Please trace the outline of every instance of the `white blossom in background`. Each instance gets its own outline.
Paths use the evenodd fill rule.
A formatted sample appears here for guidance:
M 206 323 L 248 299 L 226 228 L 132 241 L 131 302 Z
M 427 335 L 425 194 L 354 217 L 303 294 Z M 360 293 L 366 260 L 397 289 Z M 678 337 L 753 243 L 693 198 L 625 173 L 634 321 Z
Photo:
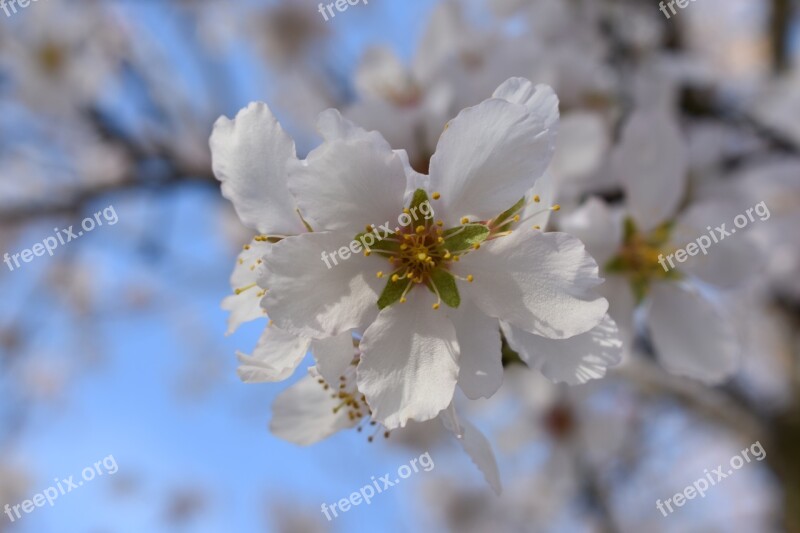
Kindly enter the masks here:
M 61 116 L 75 115 L 94 102 L 108 85 L 119 67 L 124 46 L 124 28 L 107 12 L 94 2 L 82 3 L 54 0 L 35 5 L 35 9 L 27 9 L 5 24 L 0 44 L 4 52 L 0 57 L 0 70 L 10 77 L 15 96 L 36 112 Z
M 597 198 L 589 199 L 582 208 L 561 220 L 563 229 L 580 237 L 604 268 L 606 283 L 601 289 L 610 301 L 610 314 L 617 322 L 628 347 L 635 333 L 634 314 L 641 303 L 647 308 L 647 323 L 658 358 L 668 371 L 713 383 L 727 378 L 736 370 L 740 354 L 740 343 L 729 314 L 703 285 L 726 289 L 745 285 L 760 268 L 760 251 L 746 234 L 731 235 L 710 246 L 707 255 L 699 255 L 682 264 L 674 260 L 675 269 L 669 266 L 665 257 L 708 232 L 707 226 L 716 227 L 724 223 L 731 229 L 735 215 L 753 205 L 720 201 L 704 201 L 686 206 L 688 175 L 688 155 L 677 124 L 667 112 L 646 110 L 635 113 L 627 122 L 613 157 L 614 167 L 626 193 L 624 208 L 610 207 Z

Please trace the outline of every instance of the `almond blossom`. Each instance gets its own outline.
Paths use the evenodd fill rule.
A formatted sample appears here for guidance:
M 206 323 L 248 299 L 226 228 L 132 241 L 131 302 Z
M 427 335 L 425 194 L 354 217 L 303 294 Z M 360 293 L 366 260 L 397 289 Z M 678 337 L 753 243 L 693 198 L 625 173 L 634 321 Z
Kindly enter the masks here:
M 620 347 L 614 322 L 606 316 L 607 302 L 593 290 L 601 283 L 597 265 L 579 240 L 564 233 L 542 233 L 543 222 L 558 206 L 541 207 L 542 196 L 535 187 L 553 155 L 558 119 L 558 101 L 551 89 L 514 77 L 501 85 L 490 99 L 457 115 L 441 136 L 427 176 L 411 170 L 404 151 L 394 151 L 378 133 L 364 131 L 331 110 L 321 114 L 317 128 L 325 141 L 303 161 L 297 160 L 293 144 L 265 104 L 252 104 L 233 120 L 220 119 L 210 140 L 216 174 L 243 222 L 263 233 L 263 257 L 256 259 L 257 280 L 237 289 L 237 296 L 252 291 L 272 320 L 254 356 L 274 381 L 287 377 L 301 361 L 305 348 L 321 340 L 361 335 L 355 382 L 373 418 L 389 430 L 436 417 L 451 405 L 457 384 L 470 399 L 491 396 L 502 383 L 501 330 L 521 356 L 553 380 L 576 383 L 599 377 L 619 359 Z M 411 227 L 397 228 L 371 249 L 327 269 L 321 253 L 347 245 L 378 221 L 393 220 L 431 199 L 437 220 L 419 219 Z M 235 311 L 250 319 L 256 314 L 252 299 L 248 309 Z M 289 351 L 272 347 L 273 340 L 294 346 Z M 316 361 L 327 358 L 323 347 Z
M 734 203 L 706 199 L 685 207 L 688 185 L 688 152 L 675 120 L 667 111 L 650 110 L 635 112 L 625 126 L 620 144 L 613 155 L 613 169 L 624 187 L 626 202 L 624 208 L 613 207 L 594 197 L 561 221 L 561 228 L 583 239 L 590 251 L 604 267 L 607 280 L 601 291 L 610 299 L 609 314 L 617 321 L 625 344 L 630 346 L 634 333 L 634 314 L 641 303 L 647 309 L 647 323 L 659 360 L 668 371 L 716 384 L 730 376 L 738 366 L 739 342 L 730 317 L 706 288 L 734 288 L 746 282 L 760 267 L 758 248 L 743 235 L 720 240 L 707 255 L 699 255 L 673 269 L 665 269 L 659 263 L 659 256 L 666 256 L 707 232 L 709 228 L 732 220 L 739 210 Z

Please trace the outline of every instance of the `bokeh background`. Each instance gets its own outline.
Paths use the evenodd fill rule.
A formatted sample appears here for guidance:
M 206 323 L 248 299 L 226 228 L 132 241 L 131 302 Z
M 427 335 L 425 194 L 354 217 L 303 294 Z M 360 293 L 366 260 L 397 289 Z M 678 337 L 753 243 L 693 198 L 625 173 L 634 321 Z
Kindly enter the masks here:
M 800 531 L 800 300 L 797 238 L 800 207 L 800 5 L 790 0 L 697 0 L 667 21 L 654 1 L 550 0 L 375 0 L 359 3 L 326 23 L 313 1 L 93 1 L 39 0 L 9 17 L 0 11 L 0 253 L 19 251 L 111 204 L 118 220 L 13 271 L 0 267 L 0 505 L 17 503 L 111 454 L 120 468 L 14 523 L 0 515 L 0 532 L 267 531 L 610 531 Z M 576 204 L 595 192 L 613 203 L 620 194 L 602 168 L 630 106 L 668 91 L 691 145 L 695 186 L 755 191 L 752 206 L 768 192 L 785 203 L 752 252 L 778 262 L 743 293 L 717 295 L 737 316 L 744 356 L 735 377 L 715 387 L 665 373 L 653 360 L 646 334 L 636 340 L 636 364 L 625 364 L 603 380 L 571 389 L 556 387 L 510 361 L 505 385 L 496 397 L 469 407 L 470 417 L 493 441 L 506 491 L 495 497 L 465 454 L 432 423 L 371 442 L 353 430 L 306 449 L 282 441 L 269 434 L 270 402 L 291 383 L 246 385 L 237 378 L 235 353 L 254 347 L 264 323 L 251 323 L 226 338 L 226 313 L 220 308 L 237 253 L 252 236 L 239 222 L 212 175 L 207 141 L 214 121 L 256 100 L 267 101 L 305 154 L 315 146 L 314 117 L 327 106 L 346 110 L 412 153 L 414 165 L 424 171 L 431 149 L 427 135 L 391 138 L 397 121 L 426 114 L 413 87 L 386 62 L 391 87 L 361 74 L 378 46 L 389 47 L 422 84 L 444 80 L 451 100 L 441 110 L 445 122 L 462 107 L 476 104 L 511 74 L 553 83 L 570 112 L 600 114 L 607 128 L 605 145 L 587 130 L 571 139 L 582 157 L 562 151 L 557 176 Z M 768 454 L 666 519 L 654 506 L 758 440 Z M 436 465 L 330 523 L 319 510 L 427 451 Z M 764 176 L 774 160 L 789 167 L 779 186 Z

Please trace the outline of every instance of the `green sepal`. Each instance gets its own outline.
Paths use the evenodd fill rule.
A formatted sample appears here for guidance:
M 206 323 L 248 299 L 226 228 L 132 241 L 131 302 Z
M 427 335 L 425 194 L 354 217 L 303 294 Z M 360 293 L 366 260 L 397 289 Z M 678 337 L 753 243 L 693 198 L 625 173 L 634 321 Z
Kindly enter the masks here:
M 436 288 L 443 302 L 450 307 L 457 308 L 461 304 L 460 296 L 454 276 L 445 270 L 438 268 L 431 272 L 431 282 Z
M 397 281 L 392 281 L 390 277 L 377 302 L 379 309 L 383 309 L 399 301 L 403 293 L 410 282 L 410 281 L 404 278 Z
M 508 228 L 503 228 L 504 223 L 510 219 L 520 211 L 524 206 L 526 202 L 526 198 L 522 197 L 516 204 L 496 217 L 493 222 L 493 226 L 500 228 L 500 231 L 504 231 Z
M 414 193 L 408 209 L 413 220 L 413 224 L 416 226 L 418 222 L 422 222 L 426 226 L 431 225 L 433 220 L 433 210 L 430 204 L 427 192 L 423 189 L 417 189 Z M 424 211 L 419 208 L 422 204 L 427 204 L 428 217 L 426 217 Z
M 444 240 L 443 247 L 454 254 L 472 248 L 474 244 L 479 244 L 486 240 L 490 233 L 489 229 L 486 225 L 480 224 L 468 224 L 450 229 L 443 233 Z M 455 234 L 449 237 L 448 234 Z
M 397 234 L 391 233 L 380 238 L 373 232 L 363 232 L 356 235 L 354 239 L 355 241 L 360 243 L 364 248 L 379 253 L 382 251 L 393 252 L 398 252 L 401 244 L 395 240 Z M 366 244 L 362 239 L 362 237 L 371 233 L 374 238 L 374 243 L 367 248 Z

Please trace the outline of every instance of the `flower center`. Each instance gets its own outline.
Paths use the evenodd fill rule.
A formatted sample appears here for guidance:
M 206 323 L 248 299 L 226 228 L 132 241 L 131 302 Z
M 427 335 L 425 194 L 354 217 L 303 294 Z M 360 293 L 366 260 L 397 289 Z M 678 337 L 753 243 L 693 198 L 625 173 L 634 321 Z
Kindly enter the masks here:
M 455 309 L 461 304 L 456 279 L 472 283 L 475 277 L 470 274 L 464 277 L 450 273 L 450 266 L 464 255 L 480 249 L 482 243 L 511 234 L 513 225 L 524 222 L 519 214 L 526 206 L 526 198 L 522 199 L 510 209 L 489 221 L 471 221 L 466 217 L 461 219 L 461 225 L 445 230 L 443 220 L 433 221 L 432 209 L 420 210 L 431 215 L 424 218 L 415 216 L 420 206 L 426 204 L 430 207 L 426 190 L 417 189 L 409 207 L 403 210 L 410 223 L 393 233 L 386 235 L 370 249 L 365 251 L 365 256 L 374 252 L 387 258 L 392 268 L 388 275 L 389 280 L 377 302 L 380 310 L 396 302 L 405 303 L 409 292 L 414 286 L 423 285 L 437 296 L 437 301 L 432 307 L 438 310 L 442 302 Z M 437 200 L 442 196 L 433 192 L 432 199 Z M 386 274 L 379 270 L 376 277 L 383 278 Z M 558 210 L 560 206 L 553 206 L 544 210 Z M 533 202 L 539 202 L 539 196 L 533 196 Z M 367 226 L 367 232 L 373 231 L 372 226 Z M 537 216 L 541 211 L 530 216 Z
M 649 289 L 650 283 L 655 280 L 672 279 L 679 279 L 680 275 L 676 270 L 665 271 L 659 263 L 659 257 L 668 254 L 667 247 L 672 226 L 669 222 L 664 224 L 647 234 L 639 231 L 632 219 L 626 219 L 623 243 L 618 252 L 606 265 L 606 270 L 627 277 L 638 300 L 643 300 Z

